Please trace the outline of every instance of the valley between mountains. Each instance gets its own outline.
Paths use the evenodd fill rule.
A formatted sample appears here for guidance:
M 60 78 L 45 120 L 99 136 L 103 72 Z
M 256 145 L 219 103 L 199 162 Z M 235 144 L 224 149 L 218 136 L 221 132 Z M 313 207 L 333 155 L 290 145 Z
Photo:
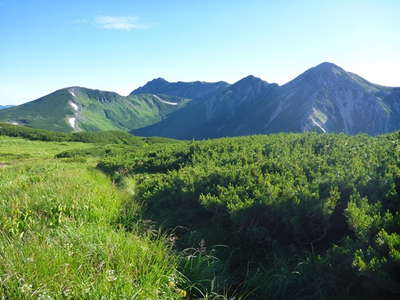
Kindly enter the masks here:
M 121 130 L 143 136 L 157 136 L 181 139 L 199 139 L 283 132 L 302 132 L 313 131 L 317 132 L 376 135 L 400 130 L 400 87 L 387 87 L 372 83 L 353 73 L 346 71 L 333 63 L 323 63 L 308 70 L 289 82 L 280 86 L 253 76 L 246 77 L 233 84 L 221 81 L 212 83 L 198 81 L 194 82 L 169 82 L 161 78 L 155 79 L 135 90 L 127 96 L 122 96 L 116 93 L 77 87 L 64 88 L 33 101 L 17 106 L 0 110 L 0 121 L 35 128 L 66 132 L 77 131 Z

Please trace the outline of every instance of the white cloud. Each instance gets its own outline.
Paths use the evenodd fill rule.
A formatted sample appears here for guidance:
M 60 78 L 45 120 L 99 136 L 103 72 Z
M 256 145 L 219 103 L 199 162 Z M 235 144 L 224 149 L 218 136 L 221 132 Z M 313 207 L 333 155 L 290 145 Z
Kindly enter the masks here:
M 144 29 L 147 27 L 138 23 L 138 19 L 137 17 L 127 16 L 106 16 L 102 15 L 100 16 L 95 17 L 95 23 L 102 28 L 106 29 L 115 30 L 123 30 L 128 31 L 133 30 Z

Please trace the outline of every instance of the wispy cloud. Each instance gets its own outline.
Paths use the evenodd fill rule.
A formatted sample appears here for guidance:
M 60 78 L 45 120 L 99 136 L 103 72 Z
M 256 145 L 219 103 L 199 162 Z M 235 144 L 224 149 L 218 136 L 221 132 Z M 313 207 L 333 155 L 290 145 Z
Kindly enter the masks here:
M 99 26 L 104 29 L 115 30 L 123 30 L 128 31 L 142 29 L 148 28 L 144 25 L 139 23 L 139 21 L 138 17 L 126 16 L 110 16 L 100 15 L 95 17 L 94 21 L 97 26 Z

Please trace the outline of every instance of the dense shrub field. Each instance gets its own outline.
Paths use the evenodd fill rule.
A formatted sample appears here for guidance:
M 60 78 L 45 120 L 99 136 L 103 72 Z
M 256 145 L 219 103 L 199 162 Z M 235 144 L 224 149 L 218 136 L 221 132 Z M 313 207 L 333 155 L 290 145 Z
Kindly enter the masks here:
M 0 124 L 0 291 L 0 295 L 12 299 L 25 299 L 46 296 L 76 299 L 100 298 L 105 295 L 111 299 L 184 299 L 400 299 L 400 134 L 396 133 L 374 137 L 365 135 L 349 136 L 342 134 L 280 134 L 181 142 L 160 138 L 142 138 L 116 132 L 104 132 L 64 134 Z M 46 141 L 27 141 L 19 137 Z M 70 142 L 72 136 L 82 142 Z
M 198 261 L 186 273 L 202 290 L 231 291 L 249 295 L 249 299 L 397 299 L 400 295 L 400 142 L 398 133 L 376 137 L 309 133 L 305 134 L 284 134 L 186 142 L 135 148 L 131 151 L 121 151 L 103 158 L 97 166 L 118 181 L 129 178 L 135 182 L 133 201 L 143 204 L 140 213 L 128 200 L 115 221 L 129 231 L 145 216 L 144 226 L 160 226 L 175 236 L 174 244 L 177 250 L 195 253 Z

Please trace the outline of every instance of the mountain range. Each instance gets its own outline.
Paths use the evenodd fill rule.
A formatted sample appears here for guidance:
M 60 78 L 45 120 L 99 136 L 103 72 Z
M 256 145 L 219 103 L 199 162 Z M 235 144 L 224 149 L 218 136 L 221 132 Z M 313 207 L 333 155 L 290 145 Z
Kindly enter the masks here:
M 269 83 L 253 76 L 246 77 L 233 84 L 221 81 L 213 83 L 201 82 L 169 82 L 162 78 L 154 79 L 125 97 L 115 93 L 76 87 L 62 89 L 34 101 L 0 111 L 0 121 L 40 128 L 62 131 L 119 129 L 143 136 L 160 136 L 184 139 L 197 139 L 269 133 L 314 131 L 321 132 L 343 132 L 349 134 L 365 133 L 375 135 L 400 129 L 400 88 L 383 86 L 371 83 L 357 75 L 346 71 L 334 64 L 325 62 L 306 71 L 291 81 L 281 86 L 275 83 Z
M 13 107 L 13 105 L 0 105 L 0 110 L 8 108 Z

